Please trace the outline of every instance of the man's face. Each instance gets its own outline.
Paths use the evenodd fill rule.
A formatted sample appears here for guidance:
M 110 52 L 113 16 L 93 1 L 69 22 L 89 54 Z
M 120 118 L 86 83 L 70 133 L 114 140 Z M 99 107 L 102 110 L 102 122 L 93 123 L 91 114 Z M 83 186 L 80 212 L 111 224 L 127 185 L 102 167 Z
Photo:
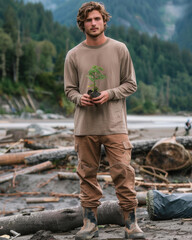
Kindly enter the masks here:
M 93 38 L 95 38 L 102 34 L 104 32 L 106 23 L 103 20 L 103 18 L 100 12 L 96 10 L 92 10 L 94 11 L 89 12 L 87 18 L 84 23 L 84 29 L 86 34 Z

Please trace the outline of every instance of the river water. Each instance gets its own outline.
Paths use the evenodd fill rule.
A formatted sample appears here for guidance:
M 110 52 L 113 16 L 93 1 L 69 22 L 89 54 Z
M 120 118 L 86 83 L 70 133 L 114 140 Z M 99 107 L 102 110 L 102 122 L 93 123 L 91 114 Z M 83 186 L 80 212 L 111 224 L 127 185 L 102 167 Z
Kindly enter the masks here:
M 149 115 L 145 116 L 141 115 L 128 115 L 127 118 L 128 129 L 135 129 L 156 128 L 161 128 L 180 127 L 184 127 L 185 122 L 189 119 L 192 120 L 192 116 L 169 116 L 165 115 L 165 116 L 161 115 L 157 116 Z M 39 119 L 4 119 L 6 120 L 0 119 L 0 129 L 9 129 L 18 128 L 22 129 L 27 127 L 32 124 L 32 123 L 37 124 L 43 127 L 64 127 L 71 128 L 71 130 L 74 126 L 73 118 L 69 119 L 66 118 L 62 119 L 58 119 L 60 120 L 52 119 L 45 120 Z
M 180 127 L 184 127 L 185 123 L 188 119 L 192 120 L 192 116 L 162 116 L 164 115 L 156 116 L 144 116 L 132 115 L 128 115 L 127 117 L 128 127 L 131 129 L 151 128 L 161 128 Z

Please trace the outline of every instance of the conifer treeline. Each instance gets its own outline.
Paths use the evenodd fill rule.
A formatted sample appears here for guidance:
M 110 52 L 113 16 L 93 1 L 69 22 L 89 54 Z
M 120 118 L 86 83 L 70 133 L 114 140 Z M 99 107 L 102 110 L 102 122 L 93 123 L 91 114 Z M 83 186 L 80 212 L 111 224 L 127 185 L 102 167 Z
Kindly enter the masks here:
M 50 104 L 59 105 L 69 114 L 73 111 L 73 106 L 67 101 L 63 91 L 63 63 L 67 51 L 84 39 L 83 34 L 75 27 L 70 27 L 62 26 L 58 23 L 53 21 L 52 15 L 50 11 L 45 11 L 42 4 L 24 4 L 23 1 L 5 0 L 7 1 L 0 1 L 0 95 L 6 94 L 13 95 L 25 94 L 27 89 L 34 89 L 38 101 L 43 101 L 44 96 L 40 93 L 44 91 L 48 91 L 53 93 L 52 97 L 49 97 Z M 155 36 L 151 38 L 146 34 L 139 34 L 136 30 L 129 28 L 111 26 L 107 31 L 107 35 L 125 43 L 130 51 L 134 64 L 136 72 L 138 84 L 138 91 L 132 96 L 127 99 L 128 107 L 128 111 L 132 113 L 151 113 L 177 111 L 192 111 L 192 97 L 191 93 L 192 89 L 192 54 L 188 51 L 179 49 L 177 45 L 169 42 L 165 42 L 160 40 Z

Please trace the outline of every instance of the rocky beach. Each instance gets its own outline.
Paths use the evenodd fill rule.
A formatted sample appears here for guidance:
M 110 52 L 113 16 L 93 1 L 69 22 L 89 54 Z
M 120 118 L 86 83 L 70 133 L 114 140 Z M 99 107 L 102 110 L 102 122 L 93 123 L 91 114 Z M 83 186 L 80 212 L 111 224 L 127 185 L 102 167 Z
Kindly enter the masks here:
M 79 192 L 79 181 L 69 179 L 63 180 L 59 180 L 57 174 L 61 171 L 65 171 L 74 172 L 76 167 L 77 161 L 76 157 L 71 157 L 68 163 L 63 163 L 39 173 L 29 173 L 20 175 L 10 180 L 0 184 L 0 218 L 15 216 L 19 214 L 32 214 L 32 212 L 57 210 L 71 208 L 73 209 L 80 206 L 79 198 L 77 196 Z M 73 137 L 73 127 L 71 119 L 44 120 L 40 119 L 26 120 L 0 119 L 1 145 L 1 152 L 2 154 L 9 148 L 16 151 L 25 149 L 22 141 L 13 147 L 14 143 L 19 141 L 6 141 L 6 131 L 9 129 L 21 129 L 23 122 L 23 130 L 28 126 L 40 125 L 44 136 L 40 137 L 35 136 L 32 140 L 36 143 L 57 147 L 73 148 L 74 144 Z M 146 239 L 150 240 L 155 239 L 173 240 L 192 239 L 191 218 L 180 218 L 157 221 L 152 221 L 149 217 L 146 205 L 140 204 L 137 211 L 139 225 L 146 234 Z M 172 137 L 175 132 L 177 136 L 182 136 L 185 134 L 184 125 L 176 125 L 161 127 L 155 127 L 152 123 L 151 127 L 137 128 L 129 128 L 129 136 L 131 141 L 156 139 Z M 15 239 L 22 240 L 53 240 L 74 239 L 75 234 L 79 229 L 79 227 L 65 232 L 58 232 L 54 233 L 50 231 L 46 230 L 30 234 L 17 236 Z M 109 239 L 111 240 L 124 239 L 124 227 L 114 224 L 99 225 L 100 236 L 96 239 L 105 240 Z M 113 184 L 104 181 L 99 182 L 103 189 L 103 197 L 100 201 L 117 201 Z M 174 183 L 182 181 L 190 183 L 192 180 L 192 174 L 191 169 L 186 172 L 181 171 L 168 176 L 169 181 Z M 48 197 L 53 192 L 58 194 L 71 194 L 71 197 L 59 196 L 56 201 L 31 203 L 26 200 L 33 197 Z M 136 175 L 137 179 L 142 178 L 144 182 L 152 181 L 155 182 L 162 182 L 157 179 L 141 172 L 137 169 L 138 159 L 131 162 L 136 171 Z M 26 167 L 22 164 L 11 166 L 1 166 L 1 175 Z M 146 192 L 151 189 L 156 189 L 156 187 L 143 187 L 136 184 L 136 189 L 138 192 L 142 191 Z M 52 132 L 46 135 L 43 131 L 53 128 L 57 133 Z M 67 122 L 66 126 L 62 126 L 62 122 Z M 12 236 L 11 232 L 5 234 Z M 0 235 L 6 237 L 4 233 Z M 163 190 L 171 190 L 164 188 Z M 191 131 L 189 136 L 192 136 Z M 100 169 L 103 171 L 104 167 Z

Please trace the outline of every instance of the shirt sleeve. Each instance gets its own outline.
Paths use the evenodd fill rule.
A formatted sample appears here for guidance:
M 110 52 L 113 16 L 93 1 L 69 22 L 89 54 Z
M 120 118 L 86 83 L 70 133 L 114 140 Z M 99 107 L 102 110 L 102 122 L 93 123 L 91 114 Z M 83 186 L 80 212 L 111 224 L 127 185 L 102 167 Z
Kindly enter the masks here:
M 82 96 L 79 91 L 79 84 L 77 70 L 75 67 L 70 55 L 68 54 L 67 54 L 64 65 L 64 90 L 66 95 L 68 99 L 78 105 L 80 105 L 80 100 Z
M 120 86 L 110 89 L 107 90 L 109 94 L 109 100 L 117 100 L 128 97 L 130 95 L 137 91 L 137 86 L 135 72 L 132 60 L 129 52 L 126 46 L 124 44 L 124 48 L 121 51 L 121 55 L 120 62 L 121 60 L 120 67 Z

